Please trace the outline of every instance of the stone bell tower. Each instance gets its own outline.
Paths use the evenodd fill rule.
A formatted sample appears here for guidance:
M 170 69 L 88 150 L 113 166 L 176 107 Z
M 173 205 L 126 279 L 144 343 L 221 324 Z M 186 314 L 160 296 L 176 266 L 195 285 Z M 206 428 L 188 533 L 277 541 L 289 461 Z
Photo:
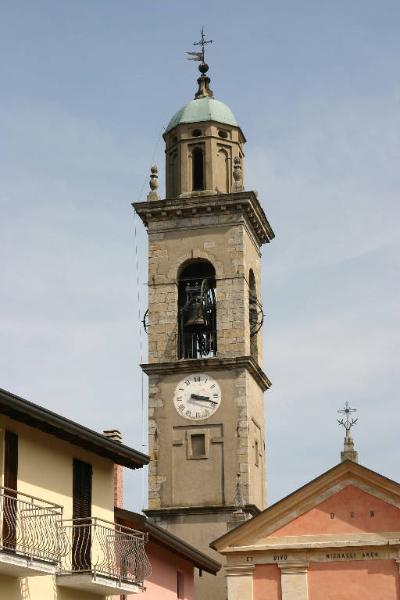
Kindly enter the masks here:
M 196 97 L 173 116 L 164 133 L 166 149 L 166 199 L 159 198 L 156 166 L 152 168 L 151 189 L 147 201 L 133 204 L 148 231 L 149 253 L 148 363 L 141 366 L 149 377 L 149 508 L 146 512 L 161 525 L 200 549 L 222 560 L 209 546 L 210 541 L 226 532 L 234 513 L 254 514 L 266 505 L 265 474 L 264 393 L 271 385 L 262 368 L 262 323 L 260 247 L 273 239 L 274 235 L 255 192 L 245 190 L 243 182 L 244 136 L 230 108 L 213 97 L 203 54 Z M 225 579 L 205 574 L 196 580 L 196 600 L 226 600 Z

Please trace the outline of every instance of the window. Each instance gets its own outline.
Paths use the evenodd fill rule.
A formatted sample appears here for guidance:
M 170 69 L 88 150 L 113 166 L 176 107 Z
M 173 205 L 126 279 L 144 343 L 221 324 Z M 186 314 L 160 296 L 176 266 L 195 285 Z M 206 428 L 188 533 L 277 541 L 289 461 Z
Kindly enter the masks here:
M 178 167 L 179 165 L 178 158 L 178 154 L 176 151 L 170 154 L 170 160 L 168 172 L 169 176 L 169 195 L 173 198 L 177 197 L 180 192 L 179 187 L 179 171 Z
M 192 136 L 195 137 L 200 137 L 202 135 L 202 131 L 200 129 L 196 129 L 192 131 Z
M 260 320 L 261 316 L 259 303 L 257 299 L 256 285 L 254 273 L 251 268 L 249 271 L 249 320 L 250 342 L 250 353 L 257 361 L 258 357 L 258 345 L 257 334 L 260 327 Z
M 191 437 L 191 450 L 192 458 L 204 457 L 206 455 L 205 434 L 192 434 Z
M 92 467 L 91 465 L 77 459 L 74 459 L 73 464 L 73 518 L 76 519 L 87 518 L 91 517 L 91 501 Z
M 255 446 L 254 444 L 255 454 L 255 466 L 259 467 L 259 445 L 258 440 L 255 440 Z
M 18 435 L 6 429 L 4 441 L 4 487 L 7 488 L 5 497 L 3 499 L 3 511 L 2 536 L 3 544 L 9 551 L 15 551 L 17 540 L 17 486 L 18 464 Z
M 228 132 L 224 130 L 219 130 L 218 133 L 219 137 L 224 138 L 222 139 L 226 139 L 228 136 Z
M 178 600 L 184 600 L 184 575 L 181 571 L 177 571 L 177 585 L 176 583 L 177 591 L 176 589 L 177 596 L 176 596 Z
M 91 514 L 92 492 L 92 465 L 74 458 L 73 463 L 73 519 L 79 525 L 73 528 L 72 551 L 74 570 L 85 570 L 90 569 L 91 563 Z
M 191 261 L 183 268 L 178 277 L 178 319 L 179 323 L 178 358 L 197 358 L 215 356 L 217 351 L 216 324 L 216 304 L 215 289 L 216 285 L 215 270 L 212 264 L 205 260 Z
M 204 190 L 204 167 L 203 150 L 199 147 L 195 147 L 192 152 L 192 187 L 193 191 L 199 191 Z
M 5 431 L 4 449 L 5 453 L 4 458 L 4 487 L 9 488 L 9 490 L 17 490 L 18 457 L 18 435 L 8 430 Z

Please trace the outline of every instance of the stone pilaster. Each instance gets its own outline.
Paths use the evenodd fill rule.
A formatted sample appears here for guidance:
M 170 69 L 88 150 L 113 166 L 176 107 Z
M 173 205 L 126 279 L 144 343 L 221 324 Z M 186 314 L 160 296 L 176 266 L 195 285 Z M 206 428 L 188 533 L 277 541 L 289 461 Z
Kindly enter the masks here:
M 254 565 L 237 565 L 239 566 L 225 568 L 225 574 L 227 581 L 227 596 L 228 600 L 253 600 L 253 579 Z
M 308 564 L 294 564 L 290 565 L 284 564 L 286 565 L 279 565 L 281 572 L 281 584 L 282 600 L 308 600 L 308 582 L 307 580 Z

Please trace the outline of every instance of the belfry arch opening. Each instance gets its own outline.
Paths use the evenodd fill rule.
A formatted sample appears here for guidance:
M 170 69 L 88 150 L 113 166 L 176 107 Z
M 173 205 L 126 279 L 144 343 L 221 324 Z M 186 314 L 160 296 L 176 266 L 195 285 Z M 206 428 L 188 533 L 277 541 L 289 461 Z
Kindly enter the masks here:
M 196 260 L 186 264 L 180 272 L 178 278 L 178 326 L 179 330 L 178 341 L 178 358 L 198 358 L 215 356 L 217 351 L 216 310 L 215 291 L 216 285 L 215 270 L 212 264 L 206 260 Z
M 205 189 L 204 182 L 204 156 L 203 149 L 197 145 L 192 151 L 192 191 L 201 191 Z
M 253 270 L 251 268 L 249 271 L 249 278 L 248 282 L 249 290 L 249 321 L 250 343 L 250 352 L 251 354 L 257 361 L 258 357 L 258 350 L 257 335 L 258 331 L 257 327 L 258 315 L 258 303 L 256 286 L 256 282 Z

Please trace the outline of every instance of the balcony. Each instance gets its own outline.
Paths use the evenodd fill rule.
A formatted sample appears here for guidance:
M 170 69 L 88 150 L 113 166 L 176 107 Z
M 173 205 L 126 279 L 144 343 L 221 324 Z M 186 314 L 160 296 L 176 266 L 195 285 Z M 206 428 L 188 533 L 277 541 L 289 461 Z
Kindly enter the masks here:
M 26 495 L 11 489 L 0 487 L 0 574 L 19 577 L 55 574 L 63 550 L 62 521 L 62 508 L 39 498 Z
M 64 521 L 68 551 L 62 559 L 60 572 L 57 577 L 57 585 L 83 590 L 102 595 L 111 595 L 137 593 L 143 590 L 143 581 L 150 573 L 150 565 L 145 550 L 145 534 L 138 531 L 96 518 L 90 518 Z

